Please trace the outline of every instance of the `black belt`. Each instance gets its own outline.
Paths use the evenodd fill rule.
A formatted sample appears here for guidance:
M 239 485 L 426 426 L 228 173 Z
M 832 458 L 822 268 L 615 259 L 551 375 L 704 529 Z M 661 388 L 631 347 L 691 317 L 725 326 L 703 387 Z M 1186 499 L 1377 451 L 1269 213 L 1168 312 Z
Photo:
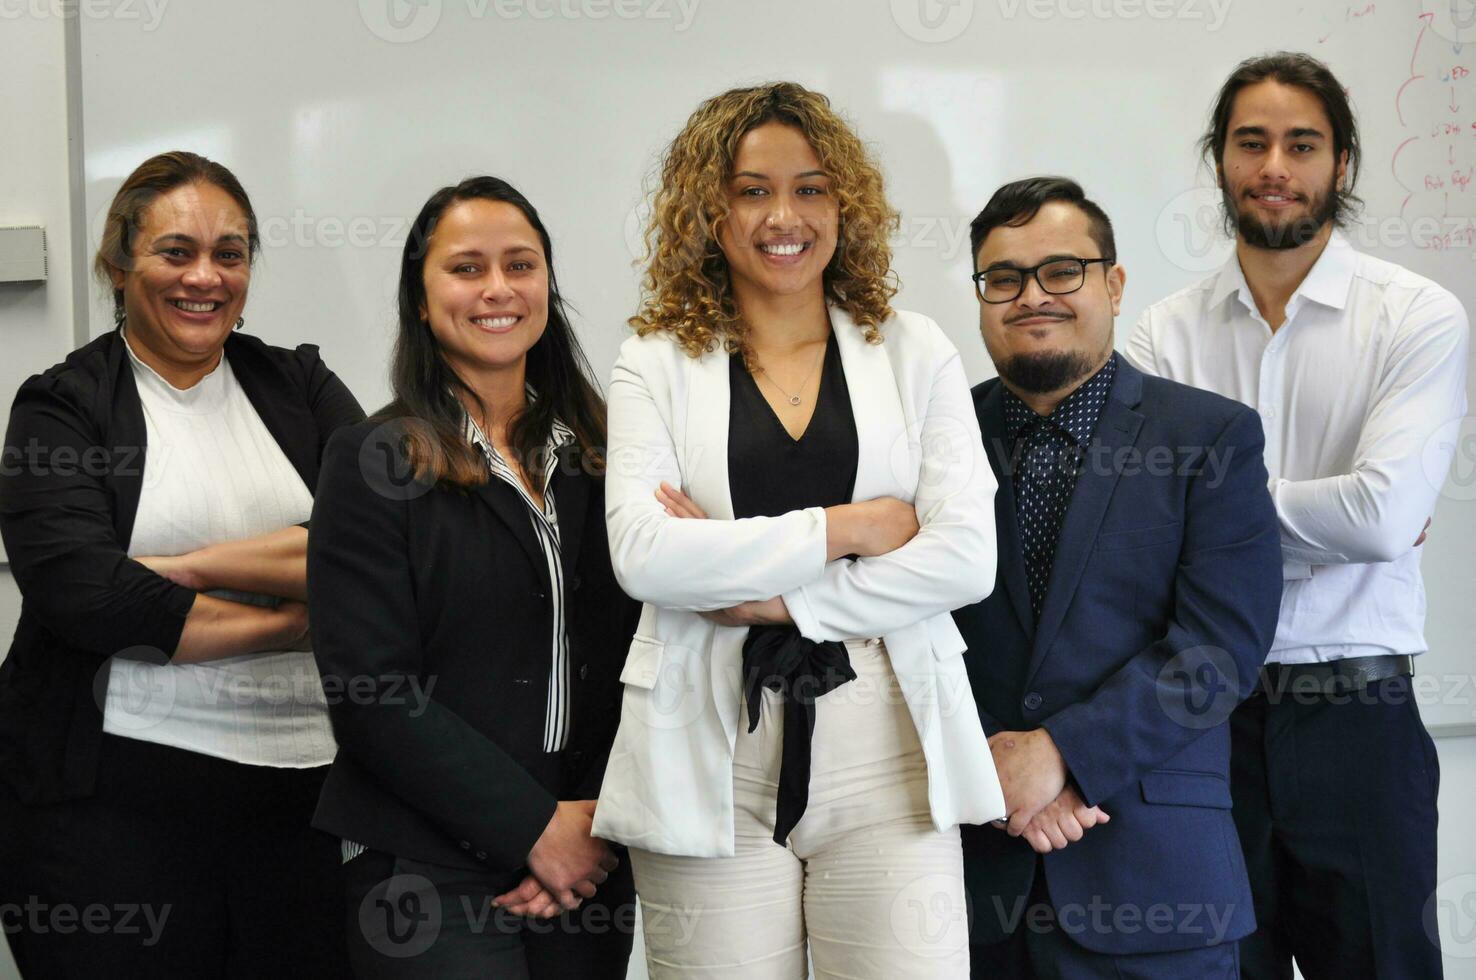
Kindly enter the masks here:
M 1337 695 L 1365 689 L 1374 682 L 1388 678 L 1413 675 L 1413 657 L 1409 655 L 1378 655 L 1343 659 L 1325 662 L 1298 664 L 1271 663 L 1261 667 L 1260 690 L 1273 701 L 1288 693 L 1294 695 Z

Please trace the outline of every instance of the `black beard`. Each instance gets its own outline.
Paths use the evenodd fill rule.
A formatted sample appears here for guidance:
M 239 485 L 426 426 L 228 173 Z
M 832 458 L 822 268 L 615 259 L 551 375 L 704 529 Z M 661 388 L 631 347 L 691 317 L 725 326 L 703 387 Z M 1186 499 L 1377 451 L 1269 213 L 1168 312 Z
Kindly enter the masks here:
M 1238 234 L 1247 246 L 1267 250 L 1287 250 L 1300 247 L 1315 239 L 1322 229 L 1337 213 L 1339 202 L 1335 186 L 1330 186 L 1327 192 L 1312 199 L 1309 216 L 1296 219 L 1286 224 L 1264 222 L 1247 213 L 1239 213 L 1229 189 L 1222 190 L 1224 205 L 1235 221 Z
M 1094 359 L 1075 351 L 1049 351 L 1031 354 L 1017 354 L 996 365 L 999 376 L 1016 389 L 1032 394 L 1044 394 L 1060 390 L 1090 375 L 1096 363 Z

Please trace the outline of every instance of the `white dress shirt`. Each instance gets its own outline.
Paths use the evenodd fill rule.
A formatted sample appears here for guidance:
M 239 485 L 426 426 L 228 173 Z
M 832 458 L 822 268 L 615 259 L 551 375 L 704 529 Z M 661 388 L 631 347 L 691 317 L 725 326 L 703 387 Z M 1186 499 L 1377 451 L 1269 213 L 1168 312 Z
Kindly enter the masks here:
M 1141 370 L 1238 399 L 1260 412 L 1266 435 L 1265 461 L 1281 526 L 1285 584 L 1280 621 L 1268 662 L 1302 663 L 1381 654 L 1417 654 L 1427 649 L 1423 634 L 1426 600 L 1415 542 L 1433 511 L 1454 455 L 1454 441 L 1440 433 L 1465 414 L 1469 330 L 1466 312 L 1455 296 L 1437 284 L 1393 263 L 1360 253 L 1337 231 L 1287 304 L 1283 326 L 1273 332 L 1258 311 L 1238 260 L 1233 257 L 1220 272 L 1146 309 L 1124 352 Z

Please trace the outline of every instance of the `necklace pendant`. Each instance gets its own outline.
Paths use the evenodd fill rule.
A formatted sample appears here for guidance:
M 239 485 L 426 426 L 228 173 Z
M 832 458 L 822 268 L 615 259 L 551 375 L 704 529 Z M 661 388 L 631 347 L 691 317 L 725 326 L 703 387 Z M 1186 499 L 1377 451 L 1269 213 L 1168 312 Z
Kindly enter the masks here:
M 789 401 L 792 406 L 797 406 L 801 404 L 801 398 L 797 395 L 789 397 Z

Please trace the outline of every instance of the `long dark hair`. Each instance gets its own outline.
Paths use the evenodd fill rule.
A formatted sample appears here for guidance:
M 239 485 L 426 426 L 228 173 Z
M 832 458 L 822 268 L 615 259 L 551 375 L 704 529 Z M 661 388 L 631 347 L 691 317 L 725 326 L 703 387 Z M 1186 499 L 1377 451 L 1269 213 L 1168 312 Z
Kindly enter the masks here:
M 605 405 L 593 380 L 588 361 L 571 327 L 566 306 L 557 286 L 550 236 L 532 204 L 508 182 L 493 176 L 475 176 L 437 190 L 426 202 L 411 227 L 402 254 L 398 293 L 398 333 L 390 372 L 394 400 L 378 417 L 418 420 L 419 424 L 405 426 L 406 452 L 416 479 L 468 487 L 485 483 L 489 472 L 479 452 L 464 439 L 465 412 L 458 395 L 465 395 L 485 410 L 477 395 L 445 360 L 440 346 L 421 312 L 427 302 L 423 270 L 434 229 L 449 206 L 477 198 L 506 203 L 519 209 L 540 238 L 547 264 L 549 293 L 547 329 L 527 353 L 526 377 L 537 397 L 508 424 L 509 444 L 521 462 L 541 459 L 556 417 L 573 431 L 587 464 L 601 469 L 605 436 Z
M 1334 186 L 1331 219 L 1336 226 L 1343 226 L 1363 203 L 1353 192 L 1362 160 L 1361 147 L 1354 110 L 1343 86 L 1324 63 L 1304 53 L 1283 51 L 1243 60 L 1225 81 L 1217 97 L 1207 130 L 1199 140 L 1199 147 L 1206 160 L 1219 173 L 1228 137 L 1228 126 L 1236 97 L 1243 88 L 1268 80 L 1303 89 L 1319 99 L 1330 121 L 1335 160 L 1340 161 L 1344 152 L 1348 154 L 1346 177 L 1341 188 Z M 1235 235 L 1235 218 L 1228 207 L 1223 215 L 1228 235 Z

